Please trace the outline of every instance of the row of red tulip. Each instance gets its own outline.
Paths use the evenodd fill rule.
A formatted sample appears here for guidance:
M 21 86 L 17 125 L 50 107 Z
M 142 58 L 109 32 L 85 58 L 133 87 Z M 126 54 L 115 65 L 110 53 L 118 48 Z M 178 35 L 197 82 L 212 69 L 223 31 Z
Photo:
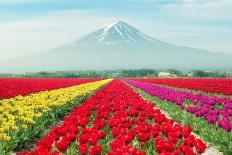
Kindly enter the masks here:
M 221 93 L 225 95 L 232 95 L 232 79 L 225 79 L 207 78 L 146 78 L 136 79 L 136 78 L 133 80 L 137 80 L 139 81 L 153 83 L 157 84 L 161 84 L 171 86 L 182 88 L 192 89 L 195 90 L 200 90 L 209 93 Z
M 38 142 L 35 150 L 31 152 L 22 152 L 18 155 L 35 155 L 40 154 L 47 155 L 58 155 L 66 152 L 75 145 L 70 145 L 74 143 L 78 144 L 75 149 L 77 153 L 83 155 L 87 154 L 94 155 L 106 154 L 111 155 L 127 154 L 136 155 L 159 153 L 163 155 L 179 155 L 183 154 L 188 155 L 195 155 L 198 153 L 203 153 L 206 148 L 206 144 L 201 140 L 191 134 L 192 130 L 191 126 L 183 126 L 174 122 L 174 120 L 168 118 L 157 109 L 154 109 L 154 104 L 146 101 L 135 92 L 129 86 L 118 80 L 114 80 L 100 91 L 87 100 L 80 106 L 71 112 L 70 116 L 66 117 L 62 125 L 52 129 L 48 135 Z
M 84 79 L 78 78 L 29 78 L 0 78 L 0 99 L 12 98 L 12 97 L 20 95 L 24 96 L 28 94 L 38 92 L 47 90 L 51 90 L 61 88 L 67 87 L 75 85 L 83 84 L 84 83 L 96 81 L 101 79 L 93 78 L 82 78 Z

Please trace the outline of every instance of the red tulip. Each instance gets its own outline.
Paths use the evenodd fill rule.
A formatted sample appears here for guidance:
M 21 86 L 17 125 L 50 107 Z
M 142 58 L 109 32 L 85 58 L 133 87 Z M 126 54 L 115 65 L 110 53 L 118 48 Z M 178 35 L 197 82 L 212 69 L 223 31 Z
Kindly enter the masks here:
M 183 128 L 182 133 L 183 137 L 187 138 L 190 134 L 192 130 L 192 128 L 193 127 L 187 126 Z
M 90 136 L 87 134 L 83 134 L 85 135 L 81 135 L 79 138 L 79 143 L 82 144 L 86 144 L 89 140 Z
M 128 144 L 132 141 L 133 138 L 132 135 L 125 135 L 125 143 Z
M 94 146 L 91 150 L 90 155 L 101 155 L 102 149 L 102 147 L 100 146 Z
M 206 145 L 202 140 L 198 139 L 195 141 L 195 146 L 198 153 L 203 153 L 205 150 L 207 146 Z
M 67 149 L 70 143 L 70 141 L 65 138 L 64 138 L 58 142 L 56 142 L 56 146 L 61 152 L 65 152 Z
M 181 155 L 181 151 L 179 150 L 175 150 L 173 153 L 173 155 Z
M 148 133 L 139 133 L 138 135 L 138 139 L 140 142 L 144 142 L 148 141 L 151 137 L 152 136 Z
M 100 139 L 98 137 L 92 136 L 89 140 L 90 144 L 93 146 L 94 146 L 98 143 L 96 142 Z
M 189 146 L 192 147 L 194 146 L 195 142 L 195 137 L 192 135 L 191 134 L 188 138 L 184 139 L 184 144 Z
M 88 152 L 88 145 L 86 144 L 81 144 L 80 146 L 79 144 L 78 150 L 81 155 L 86 155 Z

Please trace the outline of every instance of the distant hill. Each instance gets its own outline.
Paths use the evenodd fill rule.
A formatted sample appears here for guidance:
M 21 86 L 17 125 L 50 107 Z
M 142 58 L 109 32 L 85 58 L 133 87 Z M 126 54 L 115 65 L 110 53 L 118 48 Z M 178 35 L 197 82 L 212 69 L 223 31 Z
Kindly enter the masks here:
M 232 69 L 232 56 L 221 53 L 213 53 L 205 50 L 192 48 L 175 46 L 148 36 L 137 29 L 120 20 L 115 22 L 112 22 L 93 32 L 79 39 L 70 43 L 38 54 L 20 57 L 0 62 L 0 72 L 18 72 L 41 71 L 64 70 L 91 70 L 114 69 L 121 69 L 150 68 L 167 68 L 190 69 Z

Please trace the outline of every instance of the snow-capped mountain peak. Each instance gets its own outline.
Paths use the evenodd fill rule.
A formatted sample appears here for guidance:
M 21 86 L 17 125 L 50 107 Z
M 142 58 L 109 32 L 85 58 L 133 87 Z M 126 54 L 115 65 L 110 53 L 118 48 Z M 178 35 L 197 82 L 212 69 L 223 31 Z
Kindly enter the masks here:
M 116 26 L 116 28 L 118 24 L 119 25 L 123 23 L 122 21 L 112 21 L 114 22 L 110 22 L 110 23 L 105 25 L 102 27 L 104 30 L 104 32 L 106 32 L 110 29 Z
M 80 42 L 89 44 L 90 43 L 94 43 L 109 44 L 113 45 L 122 44 L 127 44 L 152 42 L 158 44 L 164 44 L 164 42 L 159 41 L 152 38 L 141 32 L 135 28 L 122 21 L 114 21 L 105 25 L 99 29 L 87 35 L 79 40 L 78 43 Z

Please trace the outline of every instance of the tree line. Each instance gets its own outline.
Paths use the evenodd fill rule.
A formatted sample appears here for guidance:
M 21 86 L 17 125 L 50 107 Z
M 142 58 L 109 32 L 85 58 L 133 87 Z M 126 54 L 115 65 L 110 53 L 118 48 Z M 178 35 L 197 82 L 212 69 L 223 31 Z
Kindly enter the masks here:
M 21 78 L 116 78 L 137 77 L 158 77 L 160 72 L 164 72 L 169 73 L 173 75 L 175 75 L 175 77 L 210 77 L 219 78 L 232 77 L 232 74 L 227 72 L 213 71 L 195 70 L 189 71 L 187 72 L 174 69 L 161 70 L 151 69 L 126 69 L 124 70 L 118 70 L 98 71 L 64 71 L 48 72 L 44 71 L 33 73 L 13 74 L 0 74 L 1 79 L 2 78 L 12 77 Z

